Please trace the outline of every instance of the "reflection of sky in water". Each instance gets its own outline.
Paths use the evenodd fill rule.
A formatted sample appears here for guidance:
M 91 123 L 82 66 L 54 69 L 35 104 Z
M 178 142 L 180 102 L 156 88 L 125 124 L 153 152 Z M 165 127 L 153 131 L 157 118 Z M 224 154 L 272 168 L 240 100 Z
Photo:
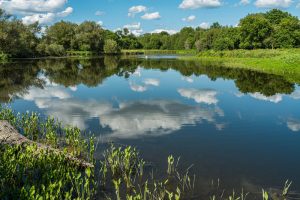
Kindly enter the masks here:
M 255 109 L 264 106 L 264 117 L 270 116 L 273 122 L 266 118 L 265 122 L 278 124 L 278 120 L 286 125 L 291 131 L 298 132 L 300 129 L 300 119 L 298 115 L 293 115 L 294 110 L 289 110 L 296 101 L 300 99 L 300 90 L 296 90 L 290 95 L 277 94 L 270 96 L 266 96 L 258 92 L 245 95 L 241 93 L 234 87 L 231 81 L 218 80 L 214 82 L 204 76 L 198 77 L 185 77 L 176 72 L 171 70 L 162 73 L 157 70 L 144 70 L 139 66 L 134 74 L 127 80 L 123 78 L 116 77 L 112 77 L 102 84 L 95 88 L 88 88 L 82 85 L 74 86 L 68 88 L 52 83 L 43 74 L 40 78 L 45 80 L 46 84 L 44 88 L 31 87 L 26 94 L 17 95 L 22 99 L 34 103 L 36 107 L 46 114 L 54 116 L 61 120 L 66 124 L 77 126 L 82 129 L 89 129 L 88 121 L 95 118 L 99 120 L 99 127 L 108 128 L 112 131 L 107 137 L 116 138 L 135 138 L 143 136 L 157 136 L 171 133 L 190 125 L 200 127 L 204 124 L 213 124 L 217 130 L 221 130 L 226 129 L 226 124 L 231 123 L 232 113 L 227 117 L 221 106 L 235 113 L 240 119 L 249 117 L 249 120 L 253 117 Z M 238 103 L 247 103 L 247 107 L 242 107 L 243 111 L 239 110 L 232 110 Z M 282 105 L 286 108 L 286 111 L 280 108 L 284 101 L 289 101 L 291 105 Z M 267 110 L 276 107 L 275 111 L 268 113 Z M 258 109 L 256 117 L 260 118 L 259 114 L 261 110 Z
M 41 77 L 45 79 L 46 85 L 43 89 L 32 86 L 26 94 L 19 95 L 19 97 L 26 101 L 30 101 L 34 102 L 36 106 L 47 114 L 56 117 L 66 124 L 70 124 L 78 127 L 82 129 L 88 129 L 86 122 L 91 118 L 99 118 L 99 123 L 101 127 L 108 127 L 112 132 L 108 137 L 115 138 L 134 138 L 145 135 L 157 136 L 171 133 L 180 129 L 185 125 L 195 125 L 199 124 L 203 121 L 214 124 L 217 130 L 221 130 L 224 126 L 222 122 L 217 122 L 217 117 L 224 117 L 224 112 L 216 105 L 218 101 L 216 96 L 217 92 L 211 89 L 178 89 L 178 93 L 183 97 L 189 99 L 193 99 L 198 103 L 204 105 L 191 105 L 187 103 L 180 102 L 180 99 L 173 100 L 169 98 L 155 97 L 152 99 L 137 99 L 125 100 L 126 96 L 122 95 L 112 97 L 116 99 L 120 98 L 124 100 L 117 100 L 117 103 L 113 103 L 110 99 L 101 98 L 102 100 L 96 100 L 92 96 L 85 99 L 76 96 L 76 94 L 89 89 L 82 87 L 73 87 L 67 88 L 49 82 L 46 78 Z M 149 89 L 159 89 L 160 81 L 158 78 L 141 78 L 140 82 L 144 85 L 143 86 L 133 85 L 132 80 L 127 81 L 125 84 L 127 88 L 127 92 L 145 92 Z M 102 90 L 101 86 L 91 90 Z

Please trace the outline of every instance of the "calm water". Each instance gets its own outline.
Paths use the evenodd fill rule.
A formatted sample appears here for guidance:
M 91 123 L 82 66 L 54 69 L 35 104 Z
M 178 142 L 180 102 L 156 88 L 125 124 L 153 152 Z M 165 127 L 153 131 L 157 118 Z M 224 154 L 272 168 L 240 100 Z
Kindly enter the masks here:
M 205 194 L 211 189 L 211 182 L 220 179 L 220 187 L 227 189 L 236 188 L 237 190 L 243 188 L 248 191 L 260 191 L 261 187 L 281 188 L 287 178 L 293 181 L 293 190 L 300 190 L 300 87 L 296 84 L 289 82 L 282 77 L 244 70 L 220 68 L 214 65 L 179 61 L 172 56 L 156 57 L 123 59 L 113 57 L 80 60 L 72 59 L 25 61 L 0 66 L 0 100 L 3 104 L 11 101 L 11 106 L 18 111 L 37 111 L 45 115 L 52 115 L 68 124 L 76 125 L 80 128 L 94 132 L 101 142 L 113 141 L 117 143 L 136 146 L 146 160 L 152 161 L 158 170 L 166 168 L 166 157 L 170 154 L 181 157 L 181 165 L 184 169 L 194 163 L 192 171 L 197 177 L 196 188 Z

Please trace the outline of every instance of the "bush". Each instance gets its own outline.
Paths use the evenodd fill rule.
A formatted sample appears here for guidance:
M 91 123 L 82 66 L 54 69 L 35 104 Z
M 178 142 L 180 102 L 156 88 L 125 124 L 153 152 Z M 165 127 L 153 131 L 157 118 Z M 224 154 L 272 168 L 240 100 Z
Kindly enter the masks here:
M 52 56 L 61 56 L 66 55 L 66 52 L 63 46 L 61 45 L 54 44 L 50 44 L 50 45 L 46 47 L 45 52 L 47 55 Z
M 120 48 L 116 41 L 109 39 L 105 41 L 104 49 L 104 53 L 107 54 L 119 54 L 121 52 L 120 49 Z
M 2 52 L 0 52 L 0 61 L 7 61 L 8 57 L 8 55 Z

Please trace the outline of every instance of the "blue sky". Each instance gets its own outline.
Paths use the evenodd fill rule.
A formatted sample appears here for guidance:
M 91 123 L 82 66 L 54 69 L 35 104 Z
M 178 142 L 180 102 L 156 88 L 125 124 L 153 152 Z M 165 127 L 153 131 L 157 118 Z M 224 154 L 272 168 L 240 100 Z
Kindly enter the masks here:
M 60 20 L 67 20 L 78 23 L 87 20 L 93 20 L 99 22 L 106 28 L 111 30 L 115 30 L 119 28 L 128 27 L 133 33 L 138 34 L 162 30 L 168 30 L 171 32 L 179 31 L 183 26 L 191 26 L 193 27 L 200 26 L 204 28 L 217 21 L 224 25 L 236 25 L 240 19 L 249 13 L 266 11 L 272 8 L 279 8 L 291 12 L 293 15 L 300 16 L 300 0 L 67 0 L 0 0 L 0 7 L 17 16 L 25 23 L 29 24 L 38 21 L 42 24 L 48 25 Z

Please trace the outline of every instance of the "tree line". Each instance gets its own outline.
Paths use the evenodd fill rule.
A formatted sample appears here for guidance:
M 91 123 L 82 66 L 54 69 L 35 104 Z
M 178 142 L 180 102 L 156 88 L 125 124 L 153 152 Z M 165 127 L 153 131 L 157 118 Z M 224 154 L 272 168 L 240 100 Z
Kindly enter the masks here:
M 249 14 L 240 20 L 239 24 L 235 27 L 231 26 L 223 26 L 216 22 L 207 29 L 199 28 L 185 27 L 175 34 L 171 35 L 166 32 L 156 33 L 149 33 L 139 36 L 135 36 L 127 29 L 119 30 L 115 32 L 103 29 L 100 25 L 93 21 L 86 21 L 80 24 L 65 21 L 61 21 L 49 26 L 42 30 L 41 26 L 37 23 L 29 25 L 22 24 L 22 21 L 0 9 L 0 59 L 5 56 L 16 57 L 64 56 L 69 51 L 88 51 L 98 53 L 117 54 L 122 49 L 152 49 L 171 50 L 194 49 L 199 51 L 203 51 L 211 49 L 216 50 L 283 48 L 296 48 L 300 47 L 300 21 L 297 17 L 278 9 L 274 9 L 264 13 Z

